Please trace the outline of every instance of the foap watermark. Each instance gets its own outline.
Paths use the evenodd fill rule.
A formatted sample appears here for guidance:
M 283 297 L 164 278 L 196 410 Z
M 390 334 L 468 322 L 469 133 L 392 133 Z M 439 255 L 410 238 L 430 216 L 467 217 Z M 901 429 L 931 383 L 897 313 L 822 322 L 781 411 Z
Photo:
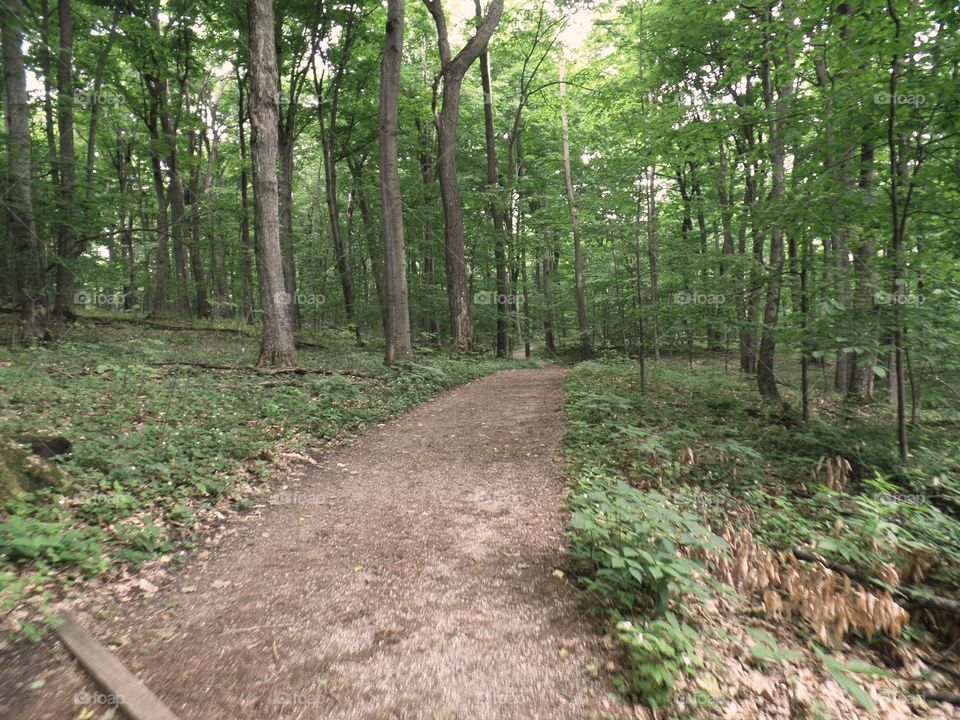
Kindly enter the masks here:
M 105 293 L 85 291 L 74 292 L 74 304 L 80 306 L 111 307 L 123 307 L 124 299 L 124 294 L 120 292 Z
M 325 304 L 325 295 L 317 293 L 305 293 L 299 292 L 294 294 L 283 291 L 274 294 L 274 299 L 277 304 L 285 306 L 293 304 L 298 305 L 302 305 L 319 306 Z
M 924 504 L 926 500 L 925 496 L 921 494 L 893 493 L 884 492 L 874 496 L 877 501 L 888 503 L 897 504 L 920 505 Z
M 75 103 L 84 106 L 100 105 L 101 106 L 119 106 L 120 102 L 119 96 L 101 91 L 91 91 L 81 88 L 76 88 L 73 95 Z
M 319 705 L 327 702 L 327 695 L 321 691 L 312 689 L 298 691 L 288 690 L 279 690 L 274 693 L 270 701 L 272 705 L 291 705 L 300 706 Z
M 78 494 L 76 497 L 83 505 L 88 505 L 123 506 L 132 501 L 133 496 L 122 493 L 93 493 L 87 492 Z
M 124 695 L 118 694 L 95 692 L 79 691 L 73 695 L 73 703 L 76 705 L 103 705 L 115 707 L 124 704 Z
M 488 692 L 475 694 L 469 700 L 471 705 L 501 706 L 508 705 L 515 705 L 519 704 L 519 697 L 515 694 L 503 692 Z
M 887 92 L 874 93 L 874 103 L 879 104 L 886 105 L 890 104 L 891 100 L 897 105 L 912 105 L 917 107 L 921 107 L 927 103 L 927 99 L 925 95 L 912 93 L 896 93 L 894 96 Z
M 716 306 L 726 303 L 724 294 L 692 292 L 679 292 L 674 294 L 674 303 L 680 305 L 709 305 Z
M 487 305 L 496 304 L 519 305 L 524 303 L 524 296 L 512 293 L 499 293 L 491 291 L 479 291 L 473 294 L 473 300 L 475 304 Z
M 874 300 L 877 305 L 901 305 L 909 307 L 917 307 L 921 305 L 925 302 L 925 298 L 922 294 L 912 293 L 891 293 L 881 291 L 874 293 Z

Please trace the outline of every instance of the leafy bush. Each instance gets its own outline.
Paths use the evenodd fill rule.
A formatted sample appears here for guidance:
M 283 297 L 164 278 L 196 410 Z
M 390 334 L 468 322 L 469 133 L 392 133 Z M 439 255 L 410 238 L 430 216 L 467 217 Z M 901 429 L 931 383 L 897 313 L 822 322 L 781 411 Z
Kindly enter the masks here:
M 670 705 L 672 689 L 684 673 L 699 666 L 701 662 L 693 651 L 698 635 L 694 629 L 678 620 L 673 613 L 667 613 L 665 617 L 646 621 L 638 627 L 628 620 L 623 620 L 615 624 L 616 636 L 623 642 L 631 662 L 628 672 L 620 676 L 618 684 L 623 692 L 637 694 L 653 707 L 664 707 Z

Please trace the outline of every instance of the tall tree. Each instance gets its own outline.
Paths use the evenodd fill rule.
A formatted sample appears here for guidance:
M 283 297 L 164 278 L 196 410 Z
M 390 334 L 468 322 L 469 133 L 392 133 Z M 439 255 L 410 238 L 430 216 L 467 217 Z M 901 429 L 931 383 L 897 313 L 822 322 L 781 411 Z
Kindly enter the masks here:
M 498 196 L 500 180 L 499 175 L 494 125 L 489 56 L 488 50 L 484 47 L 479 56 L 483 97 L 486 159 L 486 181 L 490 196 L 488 210 L 493 223 L 494 231 L 496 278 L 496 344 L 495 353 L 497 357 L 506 357 L 508 352 L 508 282 L 506 262 L 506 244 L 507 218 Z M 482 8 L 479 0 L 474 0 L 477 24 L 482 23 Z
M 591 355 L 591 349 L 585 299 L 583 253 L 577 206 L 572 180 L 568 119 L 565 100 L 566 91 L 565 60 L 561 57 L 560 64 L 560 103 L 562 138 L 562 153 L 565 191 L 570 217 L 570 222 L 574 243 L 575 267 L 575 285 L 579 338 L 580 356 L 581 360 L 587 360 Z
M 22 14 L 22 0 L 3 0 L 2 42 L 4 103 L 7 159 L 7 175 L 4 186 L 7 231 L 14 254 L 15 293 L 14 298 L 16 315 L 12 340 L 12 345 L 44 339 L 47 335 L 47 299 L 41 271 L 41 245 L 36 231 L 32 198 L 31 149 L 28 100 L 25 69 L 22 51 L 23 34 L 20 25 Z
M 279 97 L 272 0 L 247 0 L 247 36 L 250 71 L 249 115 L 251 127 L 251 151 L 253 162 L 255 245 L 262 312 L 262 331 L 258 366 L 296 366 L 297 358 L 290 317 L 285 305 L 293 299 L 285 292 L 280 245 L 278 178 L 277 174 Z
M 447 24 L 441 0 L 423 0 L 434 21 L 437 34 L 441 65 L 434 88 L 434 120 L 438 136 L 440 185 L 445 227 L 445 261 L 447 277 L 447 292 L 453 349 L 460 351 L 473 349 L 475 341 L 475 331 L 470 310 L 469 291 L 466 269 L 463 204 L 460 192 L 456 163 L 457 131 L 461 90 L 465 73 L 487 45 L 498 24 L 503 11 L 504 0 L 492 0 L 486 15 L 466 45 L 454 57 L 450 45 Z M 438 85 L 442 80 L 442 102 L 438 111 L 437 104 Z
M 379 157 L 384 247 L 384 303 L 386 342 L 385 362 L 389 364 L 413 360 L 412 352 L 405 253 L 398 159 L 399 155 L 398 106 L 404 26 L 404 0 L 388 0 L 383 59 L 381 66 L 379 125 L 380 153 Z
M 68 320 L 75 319 L 74 306 L 75 272 L 73 264 L 82 250 L 74 223 L 74 213 L 76 165 L 74 135 L 73 39 L 73 21 L 70 0 L 58 0 L 57 9 L 59 25 L 59 40 L 57 62 L 57 108 L 58 130 L 60 148 L 58 165 L 59 189 L 59 208 L 57 250 L 56 293 L 54 312 L 58 317 Z

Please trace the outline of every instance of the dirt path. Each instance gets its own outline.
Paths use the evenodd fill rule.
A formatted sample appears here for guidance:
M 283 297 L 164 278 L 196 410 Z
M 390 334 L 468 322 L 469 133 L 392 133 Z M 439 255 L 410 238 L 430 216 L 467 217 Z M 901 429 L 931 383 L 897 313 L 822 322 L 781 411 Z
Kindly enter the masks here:
M 609 660 L 586 610 L 568 581 L 553 574 L 563 564 L 564 492 L 559 456 L 562 369 L 507 370 L 449 392 L 321 458 L 267 508 L 245 515 L 211 552 L 199 553 L 152 598 L 117 607 L 112 616 L 82 618 L 99 639 L 127 638 L 115 652 L 180 718 L 345 718 L 388 720 L 584 718 L 594 711 L 619 713 L 625 709 L 607 698 L 610 688 L 603 674 L 595 679 L 587 666 Z M 75 718 L 92 706 L 75 704 L 75 693 L 95 690 L 54 642 L 46 642 L 26 658 L 46 681 L 40 691 L 0 686 L 12 695 L 0 715 L 13 718 Z

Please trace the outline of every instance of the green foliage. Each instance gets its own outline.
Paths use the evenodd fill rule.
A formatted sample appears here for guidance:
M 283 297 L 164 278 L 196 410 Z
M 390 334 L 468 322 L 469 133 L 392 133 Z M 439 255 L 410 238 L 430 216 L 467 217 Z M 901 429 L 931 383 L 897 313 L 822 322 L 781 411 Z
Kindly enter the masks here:
M 620 676 L 618 683 L 622 691 L 642 697 L 646 703 L 653 707 L 670 706 L 672 689 L 682 675 L 695 669 L 703 664 L 693 651 L 699 634 L 694 629 L 680 621 L 673 613 L 667 613 L 664 617 L 646 621 L 638 626 L 628 620 L 619 621 L 615 625 L 616 636 L 621 640 L 631 661 L 628 672 Z
M 436 354 L 407 370 L 386 370 L 379 350 L 357 351 L 349 334 L 341 345 L 335 333 L 320 338 L 327 349 L 300 351 L 303 365 L 374 373 L 372 380 L 342 375 L 310 375 L 290 384 L 263 387 L 264 377 L 251 371 L 219 372 L 184 366 L 157 366 L 149 364 L 170 360 L 244 365 L 253 362 L 256 346 L 243 332 L 233 336 L 180 323 L 175 331 L 136 326 L 126 322 L 96 327 L 81 322 L 57 347 L 0 352 L 0 385 L 12 390 L 0 398 L 0 434 L 41 433 L 62 434 L 72 442 L 73 452 L 58 459 L 53 469 L 63 476 L 58 482 L 39 484 L 8 498 L 0 510 L 0 571 L 19 577 L 35 570 L 42 575 L 93 575 L 124 564 L 136 566 L 189 540 L 198 510 L 228 500 L 239 508 L 247 505 L 255 484 L 267 478 L 277 451 L 302 449 L 337 440 L 402 411 L 448 388 L 505 367 L 504 363 L 474 357 L 455 360 Z M 23 587 L 4 581 L 0 594 L 16 595 Z
M 841 688 L 847 694 L 865 710 L 872 711 L 875 705 L 872 699 L 857 682 L 853 676 L 857 674 L 884 675 L 889 674 L 882 669 L 859 660 L 844 663 L 814 645 L 814 651 L 828 673 Z
M 887 561 L 895 564 L 905 582 L 956 585 L 960 566 L 960 523 L 949 511 L 955 496 L 940 453 L 919 450 L 911 474 L 903 474 L 889 454 L 888 408 L 876 407 L 874 413 L 838 414 L 800 427 L 759 405 L 749 384 L 715 362 L 701 361 L 693 370 L 671 360 L 647 368 L 646 392 L 641 391 L 637 362 L 603 360 L 576 365 L 565 386 L 567 423 L 564 447 L 576 481 L 571 497 L 571 553 L 584 586 L 597 593 L 612 614 L 619 613 L 641 630 L 663 611 L 674 611 L 682 625 L 683 597 L 713 592 L 697 562 L 707 553 L 722 552 L 722 544 L 712 531 L 749 518 L 753 535 L 769 547 L 789 549 L 811 546 L 826 556 L 862 568 L 869 574 Z M 813 476 L 821 457 L 853 457 L 844 489 L 832 489 Z M 759 663 L 778 663 L 793 657 L 770 636 L 757 631 L 749 653 Z M 670 684 L 671 673 L 647 677 L 631 665 L 636 674 L 623 688 L 663 699 L 661 681 Z M 856 699 L 851 675 L 862 667 L 842 668 L 824 663 L 839 675 L 838 683 Z M 944 423 L 939 434 L 928 431 L 930 448 L 950 447 L 949 423 Z M 635 664 L 656 662 L 629 650 Z
M 602 601 L 631 662 L 617 683 L 624 692 L 638 695 L 654 708 L 669 704 L 672 689 L 683 673 L 699 664 L 692 650 L 698 632 L 677 617 L 684 596 L 709 596 L 713 583 L 698 560 L 724 549 L 725 543 L 705 527 L 693 513 L 675 507 L 665 494 L 629 485 L 624 479 L 622 462 L 611 461 L 611 447 L 618 453 L 656 455 L 665 450 L 664 440 L 631 424 L 637 406 L 611 371 L 612 365 L 589 363 L 576 366 L 567 383 L 565 450 L 577 477 L 571 499 L 570 552 L 582 584 Z
M 694 515 L 674 510 L 666 497 L 656 492 L 643 492 L 622 482 L 612 483 L 602 475 L 587 471 L 580 477 L 577 489 L 571 499 L 572 515 L 571 523 L 572 555 L 585 576 L 585 586 L 618 606 L 663 615 L 670 605 L 671 597 L 689 594 L 706 595 L 703 581 L 704 571 L 700 564 L 689 558 L 724 548 L 724 543 L 700 524 Z

